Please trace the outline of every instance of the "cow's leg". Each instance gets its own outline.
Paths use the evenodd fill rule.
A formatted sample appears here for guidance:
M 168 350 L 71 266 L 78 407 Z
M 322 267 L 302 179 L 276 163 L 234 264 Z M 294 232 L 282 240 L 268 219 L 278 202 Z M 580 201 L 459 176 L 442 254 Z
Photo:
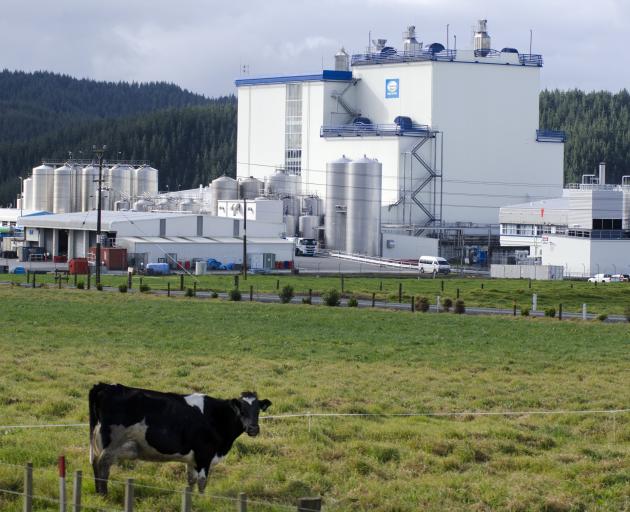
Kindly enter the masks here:
M 195 464 L 192 462 L 187 464 L 187 480 L 189 487 L 193 487 L 197 481 L 198 475 L 198 474 L 195 468 Z
M 197 483 L 199 492 L 202 493 L 204 492 L 206 486 L 210 468 L 210 457 L 204 454 L 210 450 L 204 449 L 206 450 L 195 450 L 195 467 L 197 474 Z M 205 455 L 199 455 L 200 453 Z
M 97 463 L 98 480 L 99 486 L 97 490 L 98 494 L 107 495 L 108 480 L 111 466 L 115 461 L 113 457 L 105 450 L 101 455 Z
M 98 461 L 101 457 L 97 457 L 92 459 L 92 466 L 94 475 L 95 485 L 95 491 L 100 494 L 100 479 L 98 469 Z

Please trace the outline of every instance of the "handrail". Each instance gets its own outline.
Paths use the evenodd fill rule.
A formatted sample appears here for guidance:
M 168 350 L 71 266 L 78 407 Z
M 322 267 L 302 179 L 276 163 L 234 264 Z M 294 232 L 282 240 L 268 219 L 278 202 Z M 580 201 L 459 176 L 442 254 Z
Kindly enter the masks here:
M 493 63 L 492 60 L 500 60 L 505 53 L 494 50 L 474 51 L 470 52 L 447 49 L 438 52 L 434 52 L 429 49 L 422 49 L 410 52 L 402 52 L 394 51 L 390 53 L 371 52 L 351 55 L 351 66 L 396 63 L 430 61 L 455 62 Z M 539 67 L 543 67 L 543 56 L 539 54 L 522 54 L 518 53 L 518 63 L 523 66 Z M 480 58 L 484 60 L 477 60 Z
M 536 141 L 541 142 L 552 142 L 563 143 L 567 141 L 567 135 L 565 131 L 558 130 L 538 129 L 536 131 Z
M 345 125 L 325 125 L 320 128 L 320 137 L 343 136 L 398 136 L 402 135 L 421 136 L 427 136 L 432 135 L 432 131 L 428 125 L 413 124 L 411 127 L 404 127 L 394 124 L 349 124 Z

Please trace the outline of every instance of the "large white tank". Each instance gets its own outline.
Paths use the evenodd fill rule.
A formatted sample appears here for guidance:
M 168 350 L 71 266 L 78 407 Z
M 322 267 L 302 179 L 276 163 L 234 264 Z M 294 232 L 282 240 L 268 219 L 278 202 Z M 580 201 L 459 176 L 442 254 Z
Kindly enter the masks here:
M 213 215 L 217 215 L 218 207 L 218 200 L 229 200 L 238 199 L 238 183 L 234 179 L 224 175 L 216 179 L 211 182 L 212 195 L 211 196 L 211 211 Z
M 309 215 L 320 216 L 324 214 L 321 197 L 313 196 L 306 196 L 302 198 L 302 213 L 305 215 Z
M 335 55 L 335 71 L 349 71 L 349 61 L 350 63 L 349 54 L 344 50 L 346 49 L 342 47 Z
M 301 187 L 301 177 L 296 175 L 288 174 L 282 169 L 278 169 L 274 174 L 265 178 L 265 192 L 267 195 L 278 196 L 287 196 L 285 195 L 295 196 L 299 195 Z
M 158 195 L 158 170 L 148 165 L 145 165 L 135 169 L 132 182 L 133 182 L 131 193 L 133 197 L 140 197 L 144 195 L 148 195 L 152 197 Z
M 54 170 L 53 213 L 70 213 L 72 210 L 72 203 L 73 193 L 72 187 L 73 179 L 72 181 L 73 168 L 66 164 L 55 169 Z
M 295 196 L 287 196 L 282 199 L 283 205 L 283 213 L 286 215 L 299 216 L 301 213 L 301 207 L 300 198 Z
M 240 198 L 250 199 L 254 199 L 262 195 L 263 189 L 263 182 L 253 177 L 246 177 L 240 181 L 239 185 L 240 191 Z
M 41 165 L 32 169 L 33 189 L 33 197 L 32 202 L 34 210 L 43 211 L 52 211 L 53 203 L 53 187 L 54 183 L 53 168 L 47 165 Z
M 325 219 L 325 236 L 326 248 L 332 250 L 345 251 L 347 191 L 346 178 L 351 160 L 344 157 L 327 163 L 326 182 Z
M 307 215 L 305 216 L 300 216 L 298 225 L 299 227 L 299 233 L 301 237 L 308 238 L 318 239 L 318 229 L 320 225 L 320 216 Z
M 131 184 L 132 174 L 135 174 L 135 170 L 130 165 L 122 164 L 118 164 L 109 169 L 109 178 L 108 182 L 110 189 L 110 204 L 112 208 L 117 201 L 124 199 L 128 199 L 131 195 Z
M 370 256 L 380 256 L 381 204 L 382 170 L 382 164 L 376 160 L 364 157 L 348 164 L 347 187 L 347 225 L 346 248 L 347 252 L 355 254 L 364 254 Z
M 81 192 L 81 199 L 80 203 L 77 207 L 77 210 L 82 211 L 89 211 L 95 208 L 96 203 L 96 198 L 98 187 L 98 177 L 99 171 L 98 166 L 91 164 L 80 170 Z
M 483 19 L 478 21 L 476 31 L 474 35 L 474 47 L 475 55 L 483 56 L 483 57 L 487 56 L 490 52 L 491 46 L 491 39 L 487 31 L 487 20 Z
M 22 205 L 25 210 L 33 210 L 33 181 L 30 177 L 23 180 Z
M 286 215 L 282 218 L 285 224 L 286 236 L 295 236 L 297 232 L 298 224 L 298 217 L 291 215 Z

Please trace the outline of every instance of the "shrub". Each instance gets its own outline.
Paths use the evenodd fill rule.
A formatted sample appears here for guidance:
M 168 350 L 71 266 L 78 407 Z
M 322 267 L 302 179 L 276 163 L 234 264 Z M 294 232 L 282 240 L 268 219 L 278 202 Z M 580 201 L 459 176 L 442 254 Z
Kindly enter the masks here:
M 102 291 L 103 289 L 103 285 L 100 283 L 96 285 L 96 288 L 98 291 Z
M 127 293 L 127 285 L 125 284 L 120 284 L 118 287 L 119 292 L 122 293 Z
M 218 294 L 216 291 L 212 291 L 211 296 L 210 294 L 211 298 L 218 298 L 219 295 Z
M 442 307 L 443 311 L 447 312 L 451 311 L 450 310 L 453 306 L 453 300 L 450 298 L 447 297 L 443 299 L 442 303 Z
M 279 296 L 281 303 L 286 303 L 284 304 L 291 302 L 294 296 L 294 288 L 290 285 L 285 285 L 281 290 L 279 294 Z
M 146 284 L 141 284 L 139 287 L 140 292 L 141 292 L 145 293 L 150 291 L 150 286 Z
M 302 300 L 302 304 L 312 304 L 312 301 L 310 297 L 303 297 Z
M 455 302 L 454 307 L 454 313 L 458 314 L 462 314 L 465 313 L 465 304 L 463 300 L 458 298 Z
M 332 307 L 339 306 L 340 302 L 340 293 L 336 289 L 332 289 L 322 295 L 322 299 L 325 304 Z
M 599 321 L 603 322 L 608 319 L 608 315 L 604 313 L 600 314 L 596 317 Z
M 528 307 L 521 307 L 521 316 L 529 316 L 530 314 L 530 308 Z
M 237 288 L 233 288 L 235 289 L 230 290 L 228 294 L 228 297 L 230 301 L 241 301 L 242 296 L 240 290 Z
M 194 290 L 192 288 L 188 287 L 187 289 L 186 287 L 185 296 L 188 297 L 193 297 L 194 295 Z
M 428 298 L 424 297 L 417 297 L 416 300 L 415 309 L 418 311 L 425 312 L 429 311 L 430 305 Z
M 549 307 L 544 310 L 544 315 L 551 318 L 555 317 L 556 313 L 556 311 L 554 307 Z
M 77 284 L 77 289 L 84 289 L 85 287 L 85 283 L 82 281 L 78 281 Z
M 355 296 L 351 296 L 348 300 L 348 304 L 347 302 L 348 307 L 358 307 L 358 301 Z

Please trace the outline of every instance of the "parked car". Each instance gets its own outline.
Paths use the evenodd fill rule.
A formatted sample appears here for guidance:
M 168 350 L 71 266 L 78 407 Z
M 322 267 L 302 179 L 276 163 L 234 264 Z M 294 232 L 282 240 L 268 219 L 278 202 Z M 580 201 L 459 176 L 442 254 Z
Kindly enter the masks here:
M 608 283 L 612 281 L 612 275 L 607 273 L 601 273 L 593 276 L 588 279 L 588 282 L 595 283 Z
M 612 275 L 612 281 L 626 282 L 630 281 L 630 275 L 626 274 L 616 274 Z
M 421 256 L 418 263 L 419 273 L 439 273 L 448 274 L 451 269 L 446 259 L 440 257 L 434 256 Z

